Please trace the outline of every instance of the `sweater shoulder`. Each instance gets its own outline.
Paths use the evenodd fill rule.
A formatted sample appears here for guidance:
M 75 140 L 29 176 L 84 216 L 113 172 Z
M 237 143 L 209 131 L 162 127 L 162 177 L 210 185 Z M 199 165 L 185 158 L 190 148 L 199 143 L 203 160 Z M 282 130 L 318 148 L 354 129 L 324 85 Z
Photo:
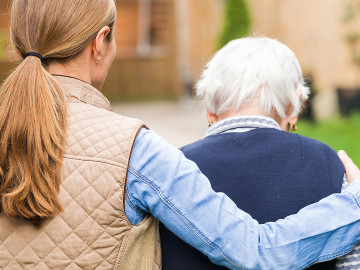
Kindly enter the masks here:
M 315 152 L 320 158 L 331 159 L 333 160 L 341 163 L 335 150 L 331 147 L 325 143 L 318 140 L 301 135 L 297 134 L 290 134 L 297 137 L 303 148 L 305 154 L 306 153 L 312 153 L 314 156 Z
M 253 162 L 262 158 L 260 162 L 267 163 L 271 160 L 281 160 L 287 164 L 294 163 L 300 170 L 314 172 L 315 167 L 324 174 L 326 174 L 325 178 L 334 183 L 337 188 L 341 186 L 344 173 L 344 167 L 333 148 L 322 142 L 314 139 L 297 134 L 274 129 L 257 129 L 242 133 L 226 133 L 209 136 L 181 148 L 187 158 L 197 161 L 204 159 L 216 160 L 239 156 L 245 160 L 252 160 Z

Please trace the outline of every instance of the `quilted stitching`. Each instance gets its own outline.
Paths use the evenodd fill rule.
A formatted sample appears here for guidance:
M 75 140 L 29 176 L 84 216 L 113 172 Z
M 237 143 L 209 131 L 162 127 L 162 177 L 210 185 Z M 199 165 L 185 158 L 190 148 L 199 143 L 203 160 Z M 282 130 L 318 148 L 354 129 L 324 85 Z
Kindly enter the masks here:
M 84 98 L 94 105 L 100 107 L 106 107 L 106 101 L 101 101 L 101 96 L 91 94 L 92 89 L 82 89 L 85 94 L 76 90 L 81 96 L 72 96 L 69 103 L 68 115 L 67 146 L 63 164 L 61 189 L 59 195 L 64 211 L 53 219 L 45 222 L 41 228 L 37 228 L 24 221 L 0 215 L 0 266 L 9 269 L 112 269 L 116 265 L 119 251 L 126 252 L 128 235 L 134 228 L 126 219 L 123 206 L 124 186 L 127 166 L 134 138 L 141 125 L 139 121 L 117 115 L 107 110 L 84 103 Z M 162 267 L 157 265 L 157 270 Z

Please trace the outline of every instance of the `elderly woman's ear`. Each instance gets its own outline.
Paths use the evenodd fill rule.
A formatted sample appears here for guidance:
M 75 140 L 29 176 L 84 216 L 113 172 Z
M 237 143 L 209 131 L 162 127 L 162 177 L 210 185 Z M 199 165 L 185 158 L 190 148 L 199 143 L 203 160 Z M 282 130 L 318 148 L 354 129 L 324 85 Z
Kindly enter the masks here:
M 287 111 L 288 125 L 288 130 L 295 131 L 297 130 L 297 128 L 296 124 L 298 120 L 298 114 L 294 116 L 292 116 L 293 112 L 293 108 L 290 104 L 289 109 L 289 111 Z M 297 92 L 297 97 L 300 101 L 301 99 L 302 93 L 300 89 L 298 89 Z
M 292 116 L 294 117 L 289 117 L 288 122 L 289 123 L 288 126 L 288 130 L 295 131 L 297 130 L 297 128 L 296 124 L 298 120 L 298 116 Z
M 293 116 L 293 109 L 291 105 L 289 105 L 286 111 L 286 115 L 285 118 L 281 118 L 278 122 L 280 126 L 283 131 L 290 131 L 288 130 L 295 131 L 297 130 L 296 124 L 298 120 L 298 115 Z
M 296 116 L 293 115 L 294 109 L 292 105 L 290 104 L 289 104 L 286 110 L 286 117 L 283 119 L 281 119 L 281 123 L 279 123 L 282 130 L 287 131 L 295 131 L 297 130 L 297 126 L 296 126 L 298 119 L 298 114 L 294 115 Z M 300 101 L 302 93 L 300 89 L 297 90 L 297 91 L 297 97 Z
M 218 121 L 218 116 L 216 114 L 212 113 L 207 109 L 206 108 L 206 113 L 208 124 L 209 122 L 209 128 L 214 122 Z

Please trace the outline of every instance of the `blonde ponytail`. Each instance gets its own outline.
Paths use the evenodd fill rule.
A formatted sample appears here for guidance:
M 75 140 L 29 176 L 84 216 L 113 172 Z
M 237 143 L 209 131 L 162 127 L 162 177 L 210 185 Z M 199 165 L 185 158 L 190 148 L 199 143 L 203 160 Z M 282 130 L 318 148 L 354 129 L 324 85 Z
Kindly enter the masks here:
M 62 88 L 47 70 L 44 64 L 54 61 L 66 61 L 80 53 L 95 37 L 98 31 L 104 26 L 114 26 L 116 14 L 114 0 L 13 0 L 11 11 L 11 37 L 15 47 L 23 55 L 31 51 L 41 54 L 44 59 L 44 63 L 35 55 L 27 56 L 15 71 L 5 80 L 0 90 L 0 211 L 5 215 L 33 220 L 52 217 L 62 210 L 58 196 L 61 180 L 61 168 L 65 147 L 65 143 L 67 112 L 66 99 Z
M 66 116 L 66 106 L 65 97 L 61 88 L 48 72 L 43 68 L 40 59 L 30 55 L 23 62 L 10 76 L 2 86 L 0 94 L 0 171 L 1 185 L 0 189 L 1 199 L 1 207 L 4 214 L 11 216 L 21 216 L 28 219 L 39 217 L 48 217 L 62 210 L 57 195 L 59 191 L 61 165 L 65 144 Z

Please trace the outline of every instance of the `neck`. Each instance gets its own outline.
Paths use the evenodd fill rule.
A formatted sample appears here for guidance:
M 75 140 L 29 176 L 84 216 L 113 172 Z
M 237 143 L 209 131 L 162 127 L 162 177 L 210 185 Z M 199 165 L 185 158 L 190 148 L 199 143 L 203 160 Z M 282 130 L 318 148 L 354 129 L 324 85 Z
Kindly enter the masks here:
M 227 118 L 231 117 L 244 116 L 257 115 L 264 116 L 268 116 L 260 109 L 252 108 L 242 108 L 238 110 L 231 110 L 221 114 L 217 116 L 217 121 L 226 119 Z M 269 116 L 268 117 L 274 118 L 275 117 Z
M 73 77 L 83 81 L 89 84 L 91 84 L 91 77 L 90 72 L 85 72 L 77 67 L 70 64 L 69 63 L 65 64 L 57 62 L 58 63 L 51 63 L 49 66 L 48 70 L 50 74 L 56 75 L 60 75 L 64 76 Z
M 276 113 L 272 113 L 271 115 L 267 115 L 261 108 L 260 106 L 256 106 L 256 104 L 250 104 L 247 106 L 243 106 L 239 109 L 237 110 L 233 109 L 219 115 L 217 115 L 217 117 L 216 121 L 223 120 L 230 117 L 245 116 L 254 116 L 256 115 L 269 117 L 273 119 L 278 123 L 282 130 L 287 131 L 288 131 L 288 123 L 287 119 L 283 119 L 279 117 Z
M 50 74 L 57 75 L 67 76 L 76 78 L 85 82 L 92 85 L 91 67 L 90 62 L 91 64 L 91 55 L 87 47 L 85 50 L 76 56 L 71 58 L 66 61 L 53 61 L 49 63 L 48 70 Z

